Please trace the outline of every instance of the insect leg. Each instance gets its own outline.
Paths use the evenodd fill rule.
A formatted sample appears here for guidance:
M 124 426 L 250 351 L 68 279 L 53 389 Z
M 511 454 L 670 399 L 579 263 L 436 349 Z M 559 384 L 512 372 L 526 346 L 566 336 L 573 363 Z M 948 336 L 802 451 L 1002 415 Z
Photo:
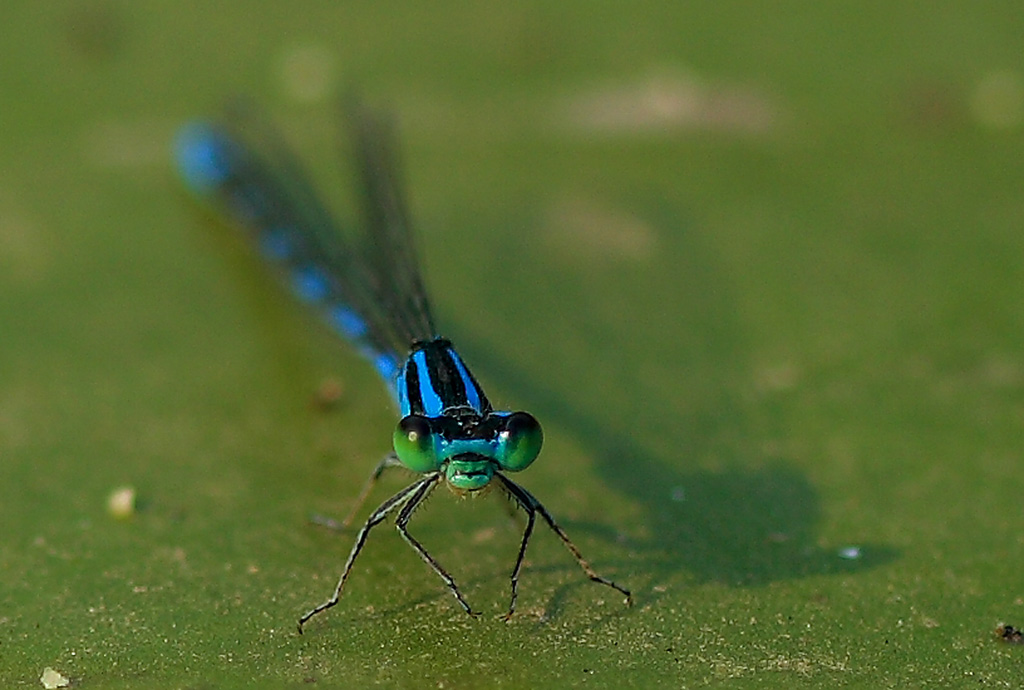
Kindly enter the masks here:
M 509 482 L 499 473 L 498 478 L 505 480 L 503 487 L 508 495 L 518 503 L 527 514 L 527 522 L 523 535 L 515 564 L 511 574 L 511 597 L 508 611 L 505 617 L 506 621 L 510 620 L 514 612 L 518 591 L 518 578 L 529 540 L 535 524 L 535 518 L 536 512 L 532 504 L 508 486 Z
M 345 565 L 343 572 L 331 597 L 327 600 L 304 614 L 298 621 L 298 632 L 302 634 L 304 624 L 314 616 L 332 607 L 338 603 L 342 589 L 351 571 L 357 557 L 364 545 L 371 529 L 384 520 L 391 512 L 404 505 L 417 496 L 422 496 L 426 487 L 434 486 L 439 476 L 435 474 L 421 479 L 402 490 L 382 503 L 367 520 L 357 535 Z
M 346 517 L 341 521 L 340 526 L 345 529 L 350 526 L 353 520 L 377 482 L 387 468 L 402 466 L 396 455 L 392 452 L 383 457 L 365 483 Z
M 539 513 L 572 554 L 581 568 L 590 580 L 610 587 L 625 595 L 627 605 L 632 605 L 632 596 L 630 591 L 618 585 L 614 582 L 598 575 L 583 556 L 579 550 L 546 509 L 529 491 L 512 481 L 500 473 L 496 473 L 496 477 L 502 481 L 506 490 L 530 513 L 535 511 Z M 525 539 L 528 535 L 528 531 L 525 535 L 520 557 L 525 549 Z M 515 600 L 513 596 L 513 605 Z
M 477 616 L 463 597 L 451 575 L 445 570 L 407 530 L 407 525 L 413 513 L 419 505 L 430 493 L 441 478 L 440 474 L 430 476 L 429 481 L 424 481 L 415 494 L 405 503 L 396 520 L 396 527 L 404 539 L 441 578 L 466 612 L 472 616 Z

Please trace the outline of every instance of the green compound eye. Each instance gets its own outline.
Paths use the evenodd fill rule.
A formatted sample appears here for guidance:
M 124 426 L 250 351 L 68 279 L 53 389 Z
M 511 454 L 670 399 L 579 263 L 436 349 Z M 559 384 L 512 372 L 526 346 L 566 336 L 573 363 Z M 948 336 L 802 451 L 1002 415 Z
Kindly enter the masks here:
M 425 473 L 436 471 L 439 467 L 439 463 L 435 449 L 435 439 L 428 419 L 419 415 L 410 415 L 403 418 L 398 424 L 393 436 L 393 445 L 395 452 L 402 464 L 414 472 Z
M 497 460 L 502 469 L 513 472 L 524 470 L 534 461 L 540 452 L 543 440 L 543 434 L 539 423 L 531 414 L 524 412 L 516 412 L 508 416 L 504 429 L 499 435 L 500 446 Z

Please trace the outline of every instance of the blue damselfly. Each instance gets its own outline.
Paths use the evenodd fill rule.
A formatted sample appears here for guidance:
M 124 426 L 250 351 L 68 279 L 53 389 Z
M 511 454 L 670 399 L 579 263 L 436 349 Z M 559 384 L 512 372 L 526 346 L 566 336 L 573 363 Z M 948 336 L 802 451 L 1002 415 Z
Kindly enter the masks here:
M 396 168 L 393 130 L 385 118 L 361 104 L 350 103 L 348 116 L 363 198 L 363 231 L 355 238 L 346 235 L 316 195 L 306 173 L 274 129 L 250 115 L 244 127 L 198 122 L 183 128 L 176 141 L 177 163 L 187 186 L 251 232 L 266 258 L 282 270 L 297 296 L 318 309 L 330 325 L 374 365 L 397 402 L 401 416 L 393 435 L 393 448 L 375 468 L 343 525 L 348 523 L 386 468 L 403 467 L 421 476 L 375 509 L 358 533 L 332 597 L 299 618 L 299 632 L 309 619 L 337 603 L 349 574 L 372 529 L 392 515 L 400 535 L 444 582 L 466 613 L 476 615 L 449 574 L 406 529 L 416 508 L 442 483 L 461 495 L 497 486 L 526 513 L 527 520 L 511 576 L 511 596 L 506 619 L 515 611 L 520 570 L 538 513 L 561 540 L 590 579 L 621 592 L 631 604 L 630 591 L 597 574 L 547 510 L 531 493 L 505 475 L 526 469 L 538 456 L 542 443 L 541 425 L 527 412 L 496 411 L 450 342 L 437 334 L 422 281 Z

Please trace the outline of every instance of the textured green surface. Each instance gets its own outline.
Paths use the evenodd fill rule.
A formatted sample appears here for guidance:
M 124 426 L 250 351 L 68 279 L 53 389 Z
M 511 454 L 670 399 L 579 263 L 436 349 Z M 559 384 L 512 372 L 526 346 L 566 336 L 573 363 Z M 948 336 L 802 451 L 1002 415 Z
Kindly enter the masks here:
M 37 687 L 44 667 L 55 667 L 80 687 L 427 687 L 1018 687 L 1024 650 L 995 640 L 997 623 L 1024 624 L 1021 433 L 1024 416 L 1024 155 L 1022 115 L 1024 16 L 1015 2 L 855 3 L 774 3 L 770 14 L 750 14 L 741 3 L 418 3 L 252 3 L 6 2 L 0 16 L 0 510 L 0 686 Z M 497 500 L 456 501 L 441 493 L 415 518 L 413 530 L 457 577 L 484 618 L 471 621 L 390 528 L 373 535 L 341 604 L 296 636 L 294 618 L 328 594 L 352 539 L 308 525 L 310 512 L 342 515 L 389 441 L 394 416 L 372 370 L 289 300 L 230 230 L 205 222 L 174 180 L 166 149 L 176 127 L 241 92 L 264 102 L 345 209 L 352 206 L 335 168 L 331 98 L 317 86 L 354 80 L 400 115 L 411 200 L 439 318 L 496 401 L 533 410 L 546 426 L 545 453 L 520 479 L 557 515 L 598 569 L 635 589 L 634 609 L 587 582 L 551 534 L 539 531 L 521 582 L 521 616 L 500 622 L 518 536 Z M 125 522 L 107 514 L 106 496 L 125 483 L 138 489 L 139 512 Z M 339 380 L 343 398 L 330 412 L 312 404 L 320 384 Z

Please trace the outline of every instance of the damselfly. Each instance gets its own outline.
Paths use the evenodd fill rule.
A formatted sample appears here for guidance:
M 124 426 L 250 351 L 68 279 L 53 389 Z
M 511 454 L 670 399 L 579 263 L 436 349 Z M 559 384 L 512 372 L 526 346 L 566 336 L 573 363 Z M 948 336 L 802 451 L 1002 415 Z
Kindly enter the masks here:
M 187 185 L 253 234 L 266 258 L 280 267 L 299 297 L 315 306 L 335 329 L 372 362 L 397 401 L 401 416 L 393 435 L 393 450 L 379 462 L 357 499 L 346 525 L 386 468 L 403 467 L 422 476 L 376 508 L 359 531 L 332 596 L 299 618 L 299 633 L 310 618 L 335 605 L 371 530 L 392 515 L 399 534 L 443 581 L 465 611 L 476 616 L 452 577 L 407 529 L 413 513 L 442 482 L 459 495 L 497 486 L 526 513 L 526 524 L 511 575 L 511 596 L 506 619 L 514 614 L 521 566 L 538 514 L 558 536 L 590 579 L 619 591 L 631 603 L 630 591 L 597 574 L 545 507 L 528 491 L 505 475 L 526 469 L 538 456 L 542 443 L 541 426 L 529 412 L 496 411 L 450 342 L 437 334 L 418 266 L 395 163 L 393 130 L 384 118 L 360 104 L 350 104 L 349 118 L 363 201 L 364 230 L 357 238 L 347 237 L 315 193 L 301 165 L 271 128 L 249 116 L 246 128 L 196 122 L 182 129 L 176 141 L 177 164 Z

